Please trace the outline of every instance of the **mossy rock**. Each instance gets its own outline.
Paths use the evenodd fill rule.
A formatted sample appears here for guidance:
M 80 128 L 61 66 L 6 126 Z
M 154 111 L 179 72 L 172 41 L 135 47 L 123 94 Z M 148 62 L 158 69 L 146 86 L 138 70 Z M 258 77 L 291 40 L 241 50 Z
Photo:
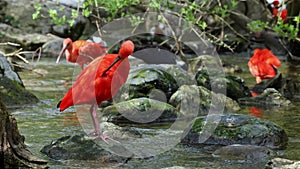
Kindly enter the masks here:
M 6 106 L 20 106 L 25 104 L 29 104 L 36 103 L 39 101 L 37 97 L 31 93 L 26 90 L 19 76 L 13 69 L 9 62 L 6 59 L 0 52 L 0 97 L 2 98 L 3 102 Z
M 125 84 L 122 88 L 120 93 L 125 93 L 129 94 L 125 96 L 123 95 L 122 94 L 121 98 L 126 98 L 126 100 L 129 100 L 135 98 L 146 97 L 162 101 L 168 101 L 171 96 L 179 87 L 178 83 L 176 81 L 172 76 L 172 75 L 164 70 L 157 67 L 148 67 L 144 66 L 146 67 L 139 67 L 135 69 L 133 69 L 130 73 L 126 83 Z
M 20 84 L 5 77 L 1 77 L 0 80 L 0 96 L 2 99 L 4 104 L 8 106 L 19 106 L 27 104 L 37 103 L 39 101 L 37 97 L 31 93 L 29 92 L 22 86 Z
M 270 121 L 250 116 L 239 114 L 226 114 L 222 115 L 211 115 L 210 119 L 214 119 L 213 122 L 206 121 L 207 116 L 198 117 L 194 122 L 189 132 L 186 137 L 182 141 L 183 143 L 194 144 L 205 144 L 222 145 L 243 144 L 256 145 L 261 146 L 265 146 L 274 149 L 283 149 L 286 147 L 288 139 L 286 132 L 280 127 L 274 123 Z M 209 136 L 207 139 L 203 141 L 203 136 Z M 202 130 L 206 124 L 206 130 L 202 132 Z M 216 127 L 213 131 L 209 131 L 212 127 Z M 211 127 L 208 130 L 207 126 Z
M 203 86 L 216 93 L 222 93 L 235 100 L 245 97 L 249 97 L 251 96 L 249 88 L 245 86 L 244 81 L 242 78 L 230 75 L 221 76 L 217 74 L 213 75 L 211 78 L 207 70 L 201 70 L 196 73 L 196 74 L 195 78 L 199 86 Z
M 273 88 L 268 88 L 264 90 L 263 93 L 255 97 L 247 97 L 238 99 L 238 102 L 242 105 L 250 106 L 254 106 L 266 108 L 272 108 L 276 107 L 287 108 L 292 107 L 294 106 L 291 101 L 284 97 L 280 92 Z
M 111 122 L 117 124 L 139 124 L 143 125 L 144 124 L 164 122 L 171 122 L 175 121 L 179 113 L 174 107 L 166 103 L 148 98 L 138 98 L 118 103 L 111 106 L 109 106 L 103 109 L 102 114 L 103 118 L 109 122 Z
M 41 150 L 41 152 L 45 154 L 49 157 L 56 160 L 68 160 L 72 159 L 83 160 L 98 160 L 104 163 L 119 162 L 117 163 L 122 162 L 126 160 L 128 158 L 124 157 L 118 156 L 104 149 L 93 140 L 89 138 L 88 138 L 83 134 L 79 134 L 75 135 L 71 135 L 65 136 L 53 141 L 48 145 L 44 146 Z
M 125 142 L 129 139 L 134 139 L 141 138 L 141 134 L 133 128 L 127 127 L 121 127 L 108 122 L 104 122 L 100 124 L 104 135 L 111 137 L 117 141 L 107 140 L 109 144 L 106 144 L 102 139 L 98 138 L 94 139 L 94 136 L 88 136 L 84 133 L 80 133 L 72 135 L 68 135 L 57 139 L 53 141 L 48 145 L 44 146 L 40 151 L 45 154 L 49 157 L 56 160 L 69 160 L 73 159 L 78 160 L 94 160 L 101 161 L 104 163 L 120 163 L 129 158 L 133 155 L 128 149 L 118 142 Z
M 239 104 L 234 100 L 224 95 L 219 93 L 215 93 L 202 86 L 190 85 L 183 85 L 174 93 L 170 99 L 169 103 L 175 107 L 179 110 L 181 109 L 181 102 L 182 104 L 184 98 L 193 97 L 195 101 L 194 100 L 195 103 L 188 105 L 191 106 L 198 106 L 199 108 L 198 115 L 207 115 L 210 109 L 212 109 L 217 107 L 221 105 L 224 109 L 224 112 L 228 112 L 232 113 L 237 111 L 240 110 Z M 198 95 L 192 95 L 196 93 L 192 91 L 192 90 L 196 88 L 199 91 Z

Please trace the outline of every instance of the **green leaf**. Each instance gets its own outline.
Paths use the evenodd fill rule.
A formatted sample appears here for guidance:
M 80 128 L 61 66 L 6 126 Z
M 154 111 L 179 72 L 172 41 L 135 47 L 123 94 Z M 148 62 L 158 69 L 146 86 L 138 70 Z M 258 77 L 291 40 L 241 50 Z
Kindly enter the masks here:
M 39 13 L 37 12 L 32 14 L 32 18 L 33 20 L 38 19 L 39 15 Z

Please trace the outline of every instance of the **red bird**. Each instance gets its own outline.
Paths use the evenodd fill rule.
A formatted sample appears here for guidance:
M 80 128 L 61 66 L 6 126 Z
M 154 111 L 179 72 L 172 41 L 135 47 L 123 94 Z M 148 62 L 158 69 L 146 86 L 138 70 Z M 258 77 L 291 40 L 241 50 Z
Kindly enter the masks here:
M 281 64 L 280 60 L 269 50 L 267 49 L 255 49 L 254 52 L 254 54 L 250 59 L 248 63 L 248 66 L 251 73 L 256 78 L 256 82 L 259 83 L 264 79 L 272 78 L 276 76 L 277 72 L 277 66 L 278 68 Z
M 74 105 L 89 104 L 91 105 L 90 111 L 92 119 L 93 119 L 94 131 L 89 134 L 95 134 L 96 138 L 100 138 L 108 144 L 107 139 L 114 140 L 98 132 L 102 131 L 101 130 L 98 121 L 97 109 L 99 104 L 103 101 L 108 100 L 115 96 L 122 85 L 126 82 L 129 72 L 130 66 L 128 56 L 132 54 L 134 50 L 134 45 L 132 41 L 128 40 L 122 44 L 118 54 L 106 54 L 105 56 L 97 58 L 84 68 L 71 88 L 66 94 L 60 102 L 58 103 L 57 108 L 63 111 L 69 107 Z
M 83 69 L 83 65 L 89 63 L 99 56 L 101 56 L 105 55 L 107 51 L 107 47 L 100 43 L 97 43 L 86 40 L 79 40 L 72 42 L 71 38 L 66 38 L 63 42 L 63 47 L 61 51 L 58 56 L 56 63 L 58 63 L 64 52 L 66 56 L 66 59 L 70 62 L 74 63 L 78 63 L 81 69 Z
M 288 13 L 287 9 L 285 9 L 279 10 L 279 4 L 280 4 L 278 0 L 274 0 L 273 3 L 274 6 L 272 10 L 272 14 L 273 16 L 276 20 L 280 17 L 283 21 L 285 23 L 286 23 L 287 17 L 287 11 Z

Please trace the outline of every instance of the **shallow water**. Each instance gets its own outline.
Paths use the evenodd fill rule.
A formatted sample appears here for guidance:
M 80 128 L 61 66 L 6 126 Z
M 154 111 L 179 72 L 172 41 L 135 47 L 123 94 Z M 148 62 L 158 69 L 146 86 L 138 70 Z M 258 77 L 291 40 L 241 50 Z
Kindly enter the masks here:
M 24 71 L 19 73 L 27 89 L 34 93 L 41 100 L 40 103 L 19 108 L 11 108 L 9 109 L 17 119 L 19 129 L 21 134 L 25 136 L 25 142 L 34 155 L 44 159 L 49 160 L 49 168 L 63 168 L 67 167 L 72 168 L 162 168 L 176 166 L 180 166 L 194 168 L 202 167 L 209 168 L 262 168 L 264 164 L 258 164 L 253 161 L 241 160 L 231 160 L 212 157 L 210 154 L 214 149 L 210 147 L 198 147 L 194 146 L 178 145 L 170 150 L 162 154 L 144 159 L 131 159 L 125 164 L 117 164 L 106 166 L 96 161 L 73 160 L 59 161 L 51 160 L 39 151 L 43 146 L 51 143 L 51 141 L 66 135 L 70 135 L 82 132 L 82 128 L 78 121 L 75 113 L 75 109 L 69 109 L 64 112 L 58 112 L 56 105 L 70 86 L 72 81 L 74 70 L 78 71 L 78 66 L 64 62 L 57 65 L 53 59 L 43 59 L 38 63 L 31 64 L 31 68 L 40 73 L 39 74 L 27 71 Z M 289 141 L 287 149 L 280 152 L 284 158 L 295 160 L 300 160 L 300 104 L 295 103 L 296 107 L 289 109 L 284 109 L 278 108 L 271 110 L 262 110 L 261 117 L 272 121 L 284 128 L 289 137 Z M 251 76 L 246 66 L 247 58 L 239 57 L 222 57 L 222 59 L 235 63 L 242 67 L 243 73 L 235 74 L 244 78 L 247 86 L 252 86 L 255 82 L 254 77 Z M 300 71 L 300 67 L 294 66 L 293 68 L 284 62 L 279 71 L 285 75 L 299 79 Z M 250 114 L 249 110 L 246 106 L 240 113 L 246 114 Z

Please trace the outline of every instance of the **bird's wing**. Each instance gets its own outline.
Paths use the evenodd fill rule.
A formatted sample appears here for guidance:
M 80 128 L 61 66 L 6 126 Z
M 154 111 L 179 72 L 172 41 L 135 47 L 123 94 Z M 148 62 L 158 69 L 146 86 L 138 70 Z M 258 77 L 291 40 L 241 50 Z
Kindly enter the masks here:
M 248 63 L 248 67 L 250 71 L 253 76 L 259 76 L 260 72 L 259 74 L 259 68 L 257 64 L 252 62 L 251 59 Z
M 82 46 L 79 50 L 79 55 L 86 58 L 86 59 L 90 59 L 90 61 L 91 61 L 98 57 L 103 56 L 107 53 L 108 48 L 102 45 L 102 44 L 91 42 L 89 42 Z
M 100 65 L 101 67 L 102 58 L 100 57 L 98 58 L 97 58 L 92 62 L 84 69 L 82 71 L 78 76 L 77 80 L 75 82 L 70 90 L 72 90 L 73 100 L 74 104 L 94 103 L 96 102 L 95 89 L 95 84 L 97 76 L 97 71 L 99 67 Z
M 275 67 L 279 67 L 281 64 L 280 60 L 275 56 L 273 55 L 269 57 L 266 61 L 267 63 Z

